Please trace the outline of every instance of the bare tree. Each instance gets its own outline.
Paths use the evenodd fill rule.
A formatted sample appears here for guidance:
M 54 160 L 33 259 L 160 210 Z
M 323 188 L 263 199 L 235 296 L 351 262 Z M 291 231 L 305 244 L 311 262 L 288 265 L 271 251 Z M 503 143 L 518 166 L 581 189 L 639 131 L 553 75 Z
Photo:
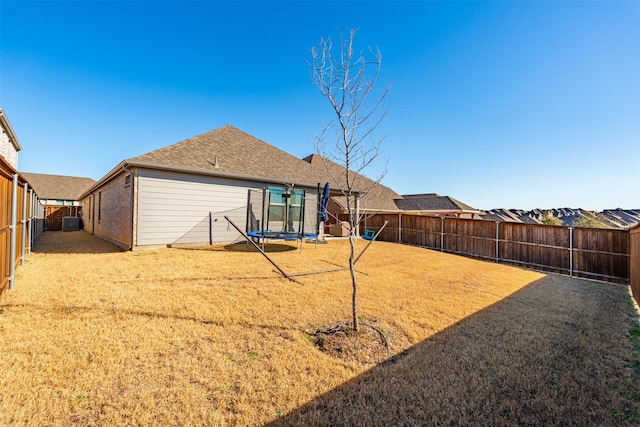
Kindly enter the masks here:
M 335 47 L 330 39 L 321 39 L 319 47 L 310 49 L 312 59 L 309 63 L 313 82 L 323 96 L 329 103 L 333 112 L 333 119 L 326 123 L 315 141 L 315 149 L 325 162 L 325 167 L 335 186 L 340 189 L 346 200 L 346 205 L 349 218 L 349 237 L 350 247 L 349 266 L 352 284 L 352 303 L 353 329 L 357 332 L 359 328 L 358 311 L 358 285 L 354 263 L 355 259 L 355 241 L 358 237 L 358 227 L 362 217 L 358 209 L 358 198 L 374 188 L 384 176 L 384 172 L 374 180 L 375 185 L 362 188 L 364 182 L 358 179 L 380 154 L 380 147 L 384 137 L 376 135 L 376 130 L 388 110 L 385 101 L 391 86 L 386 86 L 376 97 L 373 93 L 375 84 L 380 74 L 382 56 L 379 49 L 356 52 L 353 47 L 356 30 L 352 29 L 346 38 L 340 30 L 339 43 Z M 327 160 L 337 163 L 343 168 L 333 168 Z

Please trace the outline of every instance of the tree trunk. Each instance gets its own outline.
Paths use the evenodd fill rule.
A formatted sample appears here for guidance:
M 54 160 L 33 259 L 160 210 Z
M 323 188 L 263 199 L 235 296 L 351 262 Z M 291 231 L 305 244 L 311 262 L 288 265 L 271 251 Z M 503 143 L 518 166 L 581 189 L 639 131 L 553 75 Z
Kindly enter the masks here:
M 357 235 L 356 233 L 357 221 L 351 220 L 351 229 L 349 235 L 350 248 L 349 263 L 349 267 L 351 276 L 352 286 L 352 306 L 353 326 L 353 330 L 357 332 L 359 330 L 358 307 L 358 286 L 356 274 L 354 260 L 355 262 L 355 240 Z

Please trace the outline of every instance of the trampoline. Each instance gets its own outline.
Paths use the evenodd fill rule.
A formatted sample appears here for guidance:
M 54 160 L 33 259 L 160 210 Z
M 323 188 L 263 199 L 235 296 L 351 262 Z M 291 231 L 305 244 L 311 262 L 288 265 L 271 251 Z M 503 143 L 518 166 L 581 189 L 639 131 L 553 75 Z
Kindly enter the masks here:
M 262 242 L 269 240 L 278 240 L 291 241 L 309 239 L 318 239 L 318 219 L 322 210 L 320 187 L 318 184 L 318 191 L 307 191 L 290 186 L 282 187 L 270 186 L 259 190 L 255 189 L 249 190 L 246 223 L 246 235 L 255 241 Z M 328 197 L 328 187 L 326 191 Z

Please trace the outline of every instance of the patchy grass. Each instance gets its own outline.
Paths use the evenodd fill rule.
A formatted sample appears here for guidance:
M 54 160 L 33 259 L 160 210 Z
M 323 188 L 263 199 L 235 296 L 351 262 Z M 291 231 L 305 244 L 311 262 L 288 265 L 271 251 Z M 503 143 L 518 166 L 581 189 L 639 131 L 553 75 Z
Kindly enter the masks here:
M 329 425 L 520 424 L 631 425 L 637 422 L 638 380 L 632 338 L 638 320 L 626 287 L 542 274 L 416 248 L 376 241 L 360 262 L 360 305 L 362 318 L 395 338 L 389 341 L 391 360 L 350 360 L 319 350 L 308 332 L 350 318 L 350 283 L 347 271 L 298 277 L 302 285 L 283 280 L 260 254 L 237 247 L 215 247 L 204 250 L 161 249 L 143 252 L 123 252 L 83 232 L 52 232 L 42 235 L 26 265 L 18 269 L 16 289 L 0 297 L 0 425 Z M 346 265 L 347 245 L 336 240 L 326 245 L 304 245 L 302 250 L 271 251 L 270 255 L 287 273 L 332 268 L 337 264 Z

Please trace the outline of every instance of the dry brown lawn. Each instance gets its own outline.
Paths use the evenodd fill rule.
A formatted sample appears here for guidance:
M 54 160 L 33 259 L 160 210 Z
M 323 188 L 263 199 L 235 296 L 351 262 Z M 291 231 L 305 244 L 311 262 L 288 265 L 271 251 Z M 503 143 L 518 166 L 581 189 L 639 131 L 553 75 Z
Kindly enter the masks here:
M 94 425 L 171 426 L 280 425 L 635 425 L 640 395 L 630 332 L 638 315 L 630 301 L 627 287 L 543 274 L 407 246 L 375 242 L 359 263 L 361 317 L 393 332 L 391 359 L 382 363 L 344 360 L 318 350 L 307 333 L 321 325 L 350 318 L 350 285 L 348 271 L 299 277 L 300 285 L 281 278 L 261 255 L 238 246 L 202 250 L 164 249 L 126 253 L 81 231 L 44 233 L 26 264 L 18 269 L 16 289 L 0 295 L 0 425 L 90 426 Z M 303 244 L 303 250 L 270 251 L 270 256 L 290 273 L 346 265 L 347 245 L 334 240 L 326 245 Z

